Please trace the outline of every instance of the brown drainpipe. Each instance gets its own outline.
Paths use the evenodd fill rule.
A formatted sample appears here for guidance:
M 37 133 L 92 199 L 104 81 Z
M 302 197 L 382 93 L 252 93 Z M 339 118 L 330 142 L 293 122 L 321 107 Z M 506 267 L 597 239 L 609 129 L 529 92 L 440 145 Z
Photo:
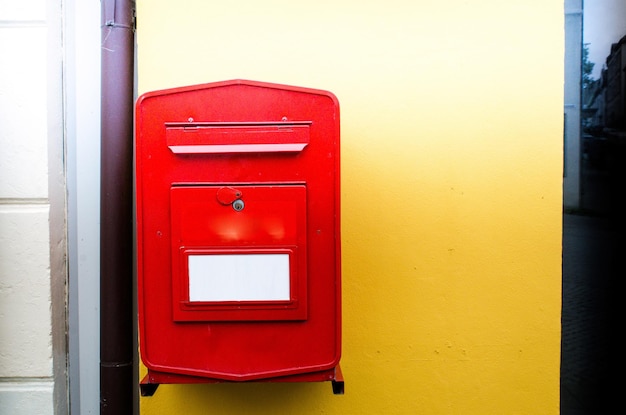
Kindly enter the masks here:
M 100 414 L 131 415 L 134 411 L 134 354 L 133 279 L 133 132 L 134 70 L 134 21 L 135 7 L 134 0 L 101 0 L 101 148 L 100 305 Z

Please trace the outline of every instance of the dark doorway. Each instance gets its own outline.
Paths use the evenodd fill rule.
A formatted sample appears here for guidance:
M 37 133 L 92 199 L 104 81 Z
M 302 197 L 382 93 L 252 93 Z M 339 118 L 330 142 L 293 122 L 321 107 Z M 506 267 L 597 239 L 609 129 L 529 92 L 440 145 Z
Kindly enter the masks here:
M 626 274 L 624 263 L 625 210 L 620 203 L 626 192 L 625 172 L 626 168 L 626 128 L 624 121 L 626 80 L 626 0 L 585 1 L 583 12 L 581 101 L 580 174 L 580 207 L 564 209 L 563 222 L 563 281 L 562 304 L 561 385 L 561 415 L 576 415 L 604 413 L 605 408 L 619 408 L 618 389 L 624 382 L 614 368 L 621 366 L 618 352 L 618 338 L 623 327 L 623 317 L 618 308 L 620 281 Z

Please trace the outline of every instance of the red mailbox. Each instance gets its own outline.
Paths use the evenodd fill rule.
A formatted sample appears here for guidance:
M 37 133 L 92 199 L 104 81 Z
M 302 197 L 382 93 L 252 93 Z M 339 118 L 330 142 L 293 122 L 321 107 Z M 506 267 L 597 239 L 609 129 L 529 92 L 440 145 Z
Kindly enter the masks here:
M 234 80 L 145 93 L 136 102 L 136 189 L 138 308 L 141 359 L 149 371 L 141 383 L 142 394 L 151 395 L 159 384 L 240 381 L 332 381 L 334 393 L 343 393 L 343 380 L 339 367 L 341 348 L 341 325 L 339 165 L 339 105 L 334 95 L 325 91 L 242 80 Z

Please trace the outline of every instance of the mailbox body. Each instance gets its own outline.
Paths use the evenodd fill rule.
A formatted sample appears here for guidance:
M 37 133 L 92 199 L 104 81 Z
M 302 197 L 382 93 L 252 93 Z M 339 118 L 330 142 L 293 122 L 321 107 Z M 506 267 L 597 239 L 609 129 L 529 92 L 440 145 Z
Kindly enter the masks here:
M 341 355 L 341 295 L 339 159 L 339 105 L 330 92 L 250 81 L 234 80 L 144 93 L 136 102 L 136 135 L 135 139 L 138 307 L 141 359 L 148 369 L 150 383 L 269 380 L 332 380 Z

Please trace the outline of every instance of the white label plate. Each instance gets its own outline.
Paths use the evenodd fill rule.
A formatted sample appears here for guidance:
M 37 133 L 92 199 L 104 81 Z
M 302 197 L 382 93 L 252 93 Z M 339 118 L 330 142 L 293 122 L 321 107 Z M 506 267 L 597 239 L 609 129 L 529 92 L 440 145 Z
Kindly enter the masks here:
M 188 260 L 189 290 L 189 302 L 251 301 L 289 301 L 290 297 L 289 254 L 229 254 L 189 255 Z

